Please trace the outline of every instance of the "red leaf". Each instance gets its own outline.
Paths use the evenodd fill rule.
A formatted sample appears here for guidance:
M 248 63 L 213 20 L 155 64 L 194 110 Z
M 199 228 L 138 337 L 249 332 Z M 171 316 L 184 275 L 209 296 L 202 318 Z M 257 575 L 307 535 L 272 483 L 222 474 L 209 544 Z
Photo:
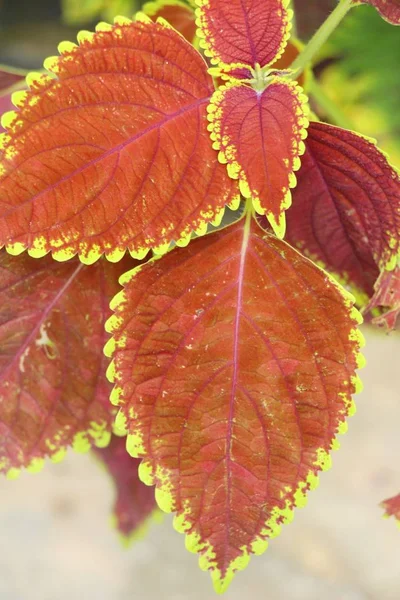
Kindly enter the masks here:
M 13 105 L 11 101 L 11 94 L 7 94 L 3 96 L 0 96 L 0 116 L 6 112 L 11 110 L 13 107 Z M 0 134 L 6 130 L 0 125 Z
M 57 74 L 57 79 L 39 75 L 31 80 L 32 92 L 16 98 L 21 110 L 15 115 L 5 119 L 9 133 L 3 142 L 4 160 L 0 170 L 0 244 L 8 244 L 10 252 L 18 253 L 27 247 L 35 258 L 51 251 L 57 259 L 64 260 L 79 252 L 82 262 L 93 263 L 104 251 L 111 260 L 118 260 L 127 248 L 139 258 L 151 247 L 157 247 L 175 240 L 187 240 L 192 229 L 204 229 L 204 224 L 222 216 L 224 205 L 236 198 L 237 194 L 223 168 L 217 162 L 209 140 L 206 124 L 206 107 L 214 88 L 204 60 L 180 35 L 165 24 L 123 21 L 113 27 L 102 24 L 99 33 L 80 35 L 80 47 L 67 43 L 61 44 L 62 58 L 46 61 L 46 67 Z
M 138 468 L 141 461 L 131 457 L 126 450 L 126 439 L 112 435 L 110 443 L 107 447 L 94 449 L 95 454 L 103 463 L 115 484 L 116 496 L 114 508 L 114 517 L 116 526 L 120 534 L 128 541 L 139 536 L 143 529 L 147 524 L 149 517 L 156 511 L 156 506 L 153 489 L 146 486 L 141 482 L 138 476 Z
M 278 58 L 282 53 L 286 45 L 290 32 L 290 20 L 293 12 L 286 9 L 288 3 L 283 0 L 196 0 L 199 6 L 197 23 L 201 39 L 200 44 L 204 49 L 206 56 L 210 57 L 212 63 L 222 68 L 244 65 L 264 67 Z
M 164 19 L 185 37 L 189 42 L 193 42 L 196 36 L 195 14 L 193 9 L 187 4 L 178 0 L 156 0 L 144 4 L 142 9 L 144 13 L 151 17 L 155 21 L 160 17 Z
M 11 88 L 15 88 L 16 84 L 21 84 L 24 82 L 27 72 L 19 69 L 15 69 L 7 67 L 0 65 L 0 96 L 1 96 L 9 92 Z
M 291 204 L 290 188 L 295 186 L 296 180 L 294 173 L 300 166 L 299 156 L 304 152 L 304 141 L 307 126 L 305 98 L 296 83 L 286 83 L 283 79 L 275 78 L 262 93 L 243 85 L 228 84 L 215 92 L 208 108 L 209 114 L 211 137 L 214 141 L 213 147 L 220 151 L 219 160 L 227 165 L 229 175 L 234 179 L 239 179 L 240 192 L 247 198 L 252 198 L 256 212 L 266 215 L 279 238 L 285 234 L 285 219 L 284 212 Z
M 352 0 L 356 4 L 361 4 L 359 3 L 369 4 L 375 7 L 379 12 L 383 18 L 394 25 L 400 25 L 400 0 L 361 0 L 363 1 L 356 0 Z
M 388 499 L 381 503 L 381 505 L 385 511 L 385 516 L 388 517 L 394 516 L 397 521 L 400 527 L 400 493 L 396 496 Z
M 309 127 L 305 154 L 302 158 L 302 166 L 297 176 L 298 184 L 293 193 L 293 205 L 287 216 L 287 240 L 331 271 L 369 295 L 373 294 L 373 285 L 381 269 L 394 268 L 400 249 L 400 177 L 388 163 L 386 158 L 371 141 L 355 133 L 322 123 L 312 122 Z
M 398 266 L 392 271 L 383 271 L 380 275 L 375 284 L 375 293 L 363 312 L 367 313 L 378 309 L 380 313 L 372 318 L 372 324 L 385 328 L 389 332 L 395 329 L 397 319 L 400 314 L 400 266 Z
M 110 387 L 104 375 L 108 360 L 102 355 L 105 340 L 104 323 L 109 314 L 109 299 L 118 291 L 117 277 L 130 265 L 136 262 L 130 259 L 114 265 L 102 260 L 94 267 L 85 267 L 75 260 L 61 265 L 47 257 L 39 261 L 26 256 L 15 258 L 2 251 L 0 257 L 0 470 L 6 472 L 19 467 L 39 468 L 43 463 L 43 457 L 60 458 L 67 446 L 73 445 L 79 450 L 89 449 L 91 444 L 107 444 L 113 413 L 108 402 Z
M 344 428 L 344 420 L 352 409 L 351 395 L 358 388 L 355 370 L 360 364 L 358 355 L 361 339 L 355 327 L 360 317 L 344 291 L 322 271 L 282 241 L 262 232 L 254 222 L 250 227 L 249 214 L 237 224 L 192 242 L 187 248 L 174 250 L 159 260 L 154 260 L 121 278 L 125 288 L 111 303 L 115 313 L 106 326 L 114 334 L 105 351 L 114 357 L 108 374 L 116 383 L 111 397 L 126 417 L 129 436 L 127 446 L 132 455 L 145 458 L 138 473 L 145 483 L 157 485 L 156 498 L 162 510 L 177 512 L 176 527 L 188 535 L 187 547 L 201 554 L 200 565 L 211 570 L 217 591 L 224 591 L 235 571 L 245 567 L 251 554 L 265 551 L 267 538 L 277 535 L 280 525 L 290 519 L 292 507 L 305 504 L 305 493 L 316 484 L 316 472 L 329 465 L 329 450 L 335 446 L 334 436 Z

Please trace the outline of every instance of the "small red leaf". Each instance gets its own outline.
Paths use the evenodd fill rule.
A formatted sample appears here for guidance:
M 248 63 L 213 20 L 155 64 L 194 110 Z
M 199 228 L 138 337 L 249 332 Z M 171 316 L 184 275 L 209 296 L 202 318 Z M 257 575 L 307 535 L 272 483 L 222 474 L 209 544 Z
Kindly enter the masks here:
M 103 355 L 103 347 L 105 340 L 104 323 L 109 314 L 109 301 L 118 289 L 118 275 L 136 262 L 130 259 L 114 265 L 102 260 L 94 267 L 85 267 L 75 260 L 61 265 L 47 257 L 39 261 L 26 256 L 12 257 L 3 250 L 0 257 L 0 471 L 7 472 L 14 468 L 24 467 L 39 468 L 43 463 L 43 457 L 60 458 L 66 447 L 72 444 L 78 449 L 89 449 L 91 444 L 103 445 L 108 443 L 110 427 L 113 416 L 109 402 L 110 387 L 105 378 L 107 361 Z
M 400 527 L 400 493 L 398 495 L 382 502 L 381 506 L 385 509 L 385 516 L 389 517 L 394 516 L 397 521 Z
M 149 16 L 155 21 L 159 18 L 163 18 L 186 38 L 190 43 L 195 39 L 196 33 L 195 14 L 193 8 L 179 0 L 156 0 L 144 4 L 142 8 L 143 12 Z
M 290 31 L 290 19 L 293 12 L 286 10 L 287 2 L 283 0 L 196 0 L 199 6 L 197 23 L 201 40 L 200 44 L 204 49 L 206 56 L 210 57 L 213 64 L 230 68 L 234 65 L 265 66 L 277 59 L 283 53 Z
M 112 435 L 110 443 L 106 448 L 95 448 L 94 451 L 97 457 L 101 460 L 111 477 L 115 485 L 116 497 L 114 508 L 114 516 L 116 528 L 126 541 L 130 541 L 138 536 L 146 525 L 149 518 L 156 509 L 154 490 L 143 484 L 138 477 L 138 468 L 141 460 L 131 457 L 126 450 L 126 439 Z
M 11 94 L 7 94 L 3 96 L 0 96 L 0 116 L 9 111 L 13 109 L 13 105 L 11 99 Z M 0 124 L 0 134 L 6 130 L 1 126 L 1 122 Z
M 382 271 L 374 286 L 375 293 L 366 307 L 364 313 L 372 312 L 376 309 L 381 313 L 377 316 L 373 316 L 372 321 L 373 324 L 384 328 L 389 332 L 395 329 L 397 320 L 400 314 L 400 266 L 398 266 L 392 271 Z
M 0 97 L 6 93 L 12 88 L 18 84 L 24 82 L 27 73 L 21 70 L 17 69 L 10 68 L 0 65 Z
M 304 151 L 304 140 L 307 124 L 305 98 L 295 82 L 288 83 L 276 77 L 262 93 L 243 85 L 228 84 L 215 92 L 208 108 L 209 114 L 211 137 L 214 142 L 213 147 L 220 151 L 219 160 L 227 165 L 229 175 L 234 179 L 239 179 L 241 193 L 247 198 L 252 198 L 256 212 L 266 215 L 278 237 L 283 237 L 285 232 L 285 219 L 284 212 L 291 204 L 290 188 L 295 186 L 296 180 L 294 173 L 301 166 L 299 157 Z
M 173 240 L 187 239 L 193 229 L 204 228 L 204 224 L 222 216 L 224 205 L 236 198 L 237 194 L 223 167 L 217 163 L 207 132 L 206 107 L 214 88 L 203 58 L 183 37 L 167 25 L 125 21 L 113 27 L 102 25 L 97 33 L 81 35 L 79 47 L 66 43 L 60 45 L 61 57 L 45 63 L 57 75 L 56 79 L 41 75 L 31 79 L 31 90 L 24 98 L 18 97 L 19 111 L 4 118 L 8 131 L 2 142 L 4 159 L 0 169 L 0 245 L 7 244 L 10 252 L 16 253 L 28 248 L 35 258 L 51 251 L 57 259 L 64 260 L 79 252 L 82 262 L 93 263 L 104 251 L 111 260 L 118 260 L 127 248 L 138 257 L 144 255 L 150 247 L 157 247 Z
M 362 4 L 369 4 L 375 7 L 379 12 L 383 18 L 389 22 L 394 25 L 400 25 L 400 0 L 360 0 L 352 0 L 356 4 L 364 3 Z
M 320 262 L 329 270 L 369 295 L 373 294 L 373 285 L 381 269 L 394 268 L 400 249 L 400 177 L 388 163 L 386 158 L 371 141 L 353 132 L 322 123 L 312 122 L 309 127 L 305 154 L 302 159 L 302 166 L 297 176 L 298 184 L 293 193 L 293 205 L 287 216 L 287 240 L 315 260 Z
M 351 395 L 357 390 L 360 340 L 356 327 L 360 317 L 343 290 L 322 271 L 285 243 L 251 225 L 248 214 L 238 224 L 192 242 L 187 248 L 174 250 L 159 260 L 154 260 L 123 277 L 124 290 L 111 303 L 115 313 L 106 326 L 114 335 L 105 350 L 114 357 L 109 374 L 116 384 L 111 397 L 127 420 L 129 452 L 145 459 L 138 472 L 145 483 L 157 485 L 156 498 L 162 509 L 177 512 L 176 527 L 188 535 L 187 547 L 201 554 L 200 565 L 211 570 L 217 591 L 224 591 L 234 572 L 245 567 L 251 554 L 265 551 L 267 538 L 277 535 L 280 525 L 290 519 L 293 506 L 304 505 L 306 492 L 316 484 L 316 473 L 329 465 L 329 455 L 336 433 L 344 429 L 344 420 L 352 409 Z

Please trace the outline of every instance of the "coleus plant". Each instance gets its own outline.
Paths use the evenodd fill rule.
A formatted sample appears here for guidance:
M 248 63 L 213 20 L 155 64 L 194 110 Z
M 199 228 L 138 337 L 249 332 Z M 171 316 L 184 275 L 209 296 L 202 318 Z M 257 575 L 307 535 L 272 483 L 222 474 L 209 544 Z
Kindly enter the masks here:
M 261 554 L 317 483 L 317 472 L 330 466 L 330 451 L 339 446 L 335 436 L 346 431 L 346 418 L 354 412 L 352 395 L 361 389 L 356 370 L 362 366 L 361 316 L 353 302 L 375 319 L 393 328 L 399 311 L 400 177 L 370 139 L 309 117 L 308 100 L 299 83 L 307 87 L 312 58 L 355 2 L 342 0 L 305 48 L 289 39 L 292 12 L 284 0 L 197 0 L 196 17 L 190 4 L 169 0 L 147 4 L 134 20 L 116 18 L 114 24 L 100 23 L 95 33 L 80 32 L 77 44 L 60 43 L 60 56 L 45 60 L 45 71 L 27 76 L 28 89 L 12 94 L 16 110 L 2 117 L 0 184 L 1 300 L 0 467 L 11 478 L 21 469 L 40 470 L 46 457 L 60 461 L 69 445 L 82 452 L 93 447 L 117 485 L 116 519 L 120 533 L 129 538 L 158 507 L 176 514 L 174 526 L 186 535 L 187 549 L 200 553 L 200 566 L 210 571 L 216 591 L 224 592 L 236 571 L 245 568 L 251 554 Z M 400 22 L 398 2 L 370 2 L 394 25 Z M 385 505 L 388 514 L 399 515 L 396 497 Z

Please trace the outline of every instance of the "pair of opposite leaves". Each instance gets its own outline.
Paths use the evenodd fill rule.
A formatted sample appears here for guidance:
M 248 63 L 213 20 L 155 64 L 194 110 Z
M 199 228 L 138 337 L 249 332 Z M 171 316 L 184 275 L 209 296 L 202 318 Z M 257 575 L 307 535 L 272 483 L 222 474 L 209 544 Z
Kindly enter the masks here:
M 301 505 L 318 469 L 324 465 L 335 434 L 349 410 L 360 339 L 353 330 L 358 318 L 333 282 L 288 247 L 269 235 L 265 236 L 246 218 L 231 228 L 196 242 L 142 268 L 114 306 L 118 316 L 109 323 L 115 337 L 108 350 L 114 354 L 118 383 L 113 395 L 130 432 L 130 449 L 148 460 L 142 464 L 142 478 L 158 485 L 159 500 L 165 509 L 178 511 L 177 526 L 189 534 L 190 545 L 202 553 L 203 566 L 211 568 L 218 586 L 225 587 L 234 570 L 245 565 L 249 552 L 260 552 L 296 503 Z M 103 250 L 113 259 L 119 258 L 126 246 L 139 254 L 144 246 L 159 245 L 177 235 L 183 244 L 190 230 L 212 220 L 238 192 L 212 151 L 205 126 L 205 109 L 213 90 L 202 59 L 173 31 L 163 24 L 120 22 L 74 48 L 63 46 L 66 56 L 50 65 L 59 78 L 32 80 L 33 91 L 17 98 L 21 112 L 8 119 L 9 131 L 4 140 L 4 171 L 2 179 L 3 230 L 8 232 L 9 250 L 17 251 L 28 245 L 33 256 L 51 251 L 62 259 L 79 249 L 89 263 Z M 100 360 L 93 371 L 83 359 L 79 378 L 72 344 L 65 337 L 73 317 L 73 343 L 80 344 L 95 290 L 104 292 L 109 270 L 121 267 L 99 262 L 89 276 L 99 278 L 98 288 L 82 285 L 85 267 L 54 265 L 54 281 L 62 269 L 70 268 L 70 277 L 58 289 L 42 314 L 39 340 L 35 326 L 16 357 L 11 368 L 18 366 L 14 403 L 9 402 L 9 432 L 23 421 L 28 442 L 30 426 L 38 424 L 43 455 L 65 444 L 82 418 L 89 430 L 74 442 L 104 441 L 103 430 L 110 431 L 106 415 L 101 426 L 85 409 L 86 399 L 76 381 L 87 380 L 89 393 L 99 384 Z M 281 232 L 281 198 L 294 181 L 292 174 L 302 148 L 302 103 L 294 85 L 277 79 L 261 94 L 236 82 L 215 93 L 211 111 L 213 134 L 232 175 L 240 177 L 241 188 Z M 397 254 L 398 212 L 391 205 L 398 181 L 372 144 L 352 134 L 314 123 L 315 135 L 334 136 L 333 154 L 339 155 L 349 177 L 349 156 L 337 149 L 338 143 L 378 161 L 379 194 L 371 176 L 366 187 L 382 201 L 374 231 L 380 233 L 374 258 L 382 268 Z M 287 19 L 281 3 L 271 3 L 272 19 L 265 19 L 265 2 L 262 13 L 247 13 L 261 49 L 248 46 L 249 60 L 236 69 L 236 76 L 243 76 L 256 61 L 263 67 L 282 47 Z M 51 438 L 40 425 L 41 409 L 54 401 L 54 394 L 45 394 L 45 381 L 55 393 L 66 392 L 63 377 L 71 366 L 74 373 L 72 401 L 65 404 L 66 437 Z M 29 352 L 46 352 L 65 369 L 58 382 L 49 382 L 49 371 L 42 367 L 41 406 L 21 392 L 21 381 L 36 362 L 27 359 Z M 266 131 L 274 140 L 274 154 L 263 156 L 263 144 L 249 157 L 249 138 L 254 142 L 254 120 L 242 113 L 245 107 L 261 117 Z M 75 322 L 76 296 L 65 303 L 65 289 L 74 286 L 82 292 L 81 323 Z M 208 53 L 216 46 L 220 68 L 232 41 L 213 41 L 208 32 Z M 85 350 L 93 359 L 100 340 L 85 334 Z M 93 336 L 99 336 L 104 314 L 100 309 L 96 318 L 90 321 Z M 32 286 L 24 318 L 37 323 L 32 313 Z M 203 6 L 203 32 L 215 21 Z M 7 293 L 19 286 L 11 269 Z M 59 328 L 46 321 L 55 306 Z M 244 138 L 235 134 L 238 112 Z M 17 447 L 17 463 L 24 464 L 24 453 Z M 260 147 L 264 178 L 259 179 Z M 60 343 L 54 341 L 55 331 L 61 332 Z M 255 131 L 262 140 L 263 127 Z M 271 315 L 270 305 L 280 307 Z M 255 352 L 246 357 L 249 345 Z M 199 206 L 199 198 L 210 203 Z

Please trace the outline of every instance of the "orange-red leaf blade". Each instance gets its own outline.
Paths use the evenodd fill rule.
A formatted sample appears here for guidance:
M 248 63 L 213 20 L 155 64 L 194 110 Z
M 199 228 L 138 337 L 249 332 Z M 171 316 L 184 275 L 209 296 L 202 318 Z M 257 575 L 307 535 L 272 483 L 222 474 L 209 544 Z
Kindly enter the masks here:
M 177 512 L 176 527 L 187 534 L 187 548 L 200 553 L 200 566 L 211 571 L 217 591 L 224 591 L 236 570 L 246 567 L 250 554 L 264 552 L 268 539 L 278 534 L 280 525 L 290 519 L 292 507 L 304 505 L 306 492 L 315 485 L 316 473 L 329 465 L 329 454 L 338 431 L 343 431 L 345 418 L 352 410 L 351 395 L 359 388 L 355 370 L 360 364 L 358 354 L 361 340 L 356 328 L 360 316 L 351 306 L 353 301 L 322 271 L 283 242 L 251 225 L 248 218 L 215 234 L 193 241 L 187 248 L 174 251 L 123 277 L 124 290 L 111 303 L 115 313 L 106 327 L 114 334 L 105 351 L 114 356 L 109 375 L 115 382 L 112 398 L 127 419 L 128 447 L 133 456 L 144 457 L 139 473 L 144 482 L 157 485 L 156 498 L 162 509 Z
M 103 252 L 112 260 L 118 260 L 127 248 L 139 258 L 150 248 L 162 246 L 172 241 L 188 239 L 190 232 L 221 216 L 224 205 L 236 196 L 225 170 L 216 162 L 207 131 L 206 107 L 213 90 L 212 80 L 202 57 L 181 35 L 165 24 L 154 23 L 150 22 L 118 22 L 112 27 L 100 26 L 98 33 L 79 35 L 80 46 L 67 43 L 60 44 L 61 57 L 45 62 L 58 78 L 41 75 L 30 78 L 31 91 L 18 99 L 19 111 L 2 119 L 9 132 L 2 140 L 3 160 L 0 166 L 0 243 L 16 254 L 26 248 L 36 257 L 51 251 L 56 259 L 65 260 L 78 252 L 82 261 L 92 264 Z
M 20 467 L 40 468 L 45 457 L 60 459 L 68 446 L 72 445 L 78 450 L 88 450 L 92 444 L 106 445 L 109 439 L 114 412 L 109 402 L 110 387 L 105 377 L 107 362 L 102 350 L 105 341 L 104 324 L 109 315 L 109 301 L 118 289 L 117 280 L 122 271 L 136 262 L 130 259 L 114 265 L 102 260 L 92 267 L 86 267 L 75 260 L 61 265 L 48 257 L 38 261 L 28 256 L 12 257 L 3 250 L 0 254 L 0 470 L 7 473 Z
M 124 542 L 129 542 L 134 539 L 141 536 L 148 523 L 149 519 L 156 509 L 154 490 L 144 485 L 139 479 L 138 469 L 141 460 L 131 457 L 126 451 L 126 439 L 112 435 L 109 445 L 105 448 L 94 448 L 93 450 L 97 458 L 102 462 L 113 481 L 115 488 L 115 501 L 113 511 L 113 521 Z
M 232 68 L 232 65 L 265 66 L 277 59 L 283 53 L 290 31 L 290 21 L 292 13 L 287 10 L 288 2 L 284 0 L 196 0 L 199 7 L 197 11 L 197 24 L 199 28 L 200 43 L 212 63 L 224 67 Z
M 291 205 L 291 194 L 290 189 L 296 185 L 295 171 L 300 167 L 300 157 L 304 150 L 304 141 L 308 122 L 307 117 L 306 98 L 301 92 L 301 88 L 294 82 L 288 83 L 277 77 L 262 93 L 244 85 L 227 84 L 215 92 L 208 108 L 210 123 L 209 127 L 214 148 L 219 151 L 219 160 L 227 165 L 229 175 L 234 179 L 238 179 L 241 192 L 246 198 L 252 198 L 255 209 L 260 214 L 265 214 L 278 237 L 283 237 L 285 232 L 285 218 L 284 211 Z

